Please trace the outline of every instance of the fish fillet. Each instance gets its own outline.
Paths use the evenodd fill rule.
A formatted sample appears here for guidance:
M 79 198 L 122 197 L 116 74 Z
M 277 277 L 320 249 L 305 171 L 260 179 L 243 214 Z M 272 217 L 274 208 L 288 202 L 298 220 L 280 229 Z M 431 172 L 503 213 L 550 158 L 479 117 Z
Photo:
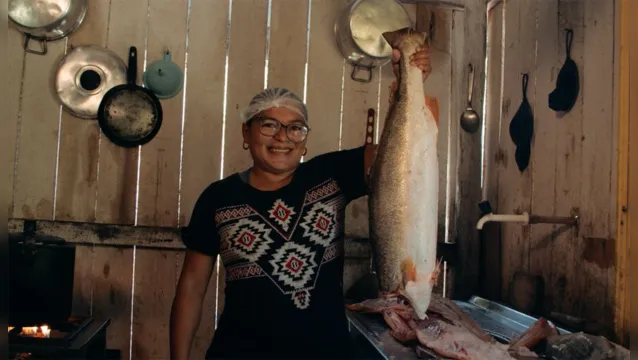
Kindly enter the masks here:
M 437 153 L 438 125 L 432 113 L 426 104 L 421 69 L 409 64 L 409 58 L 425 40 L 425 34 L 406 28 L 382 34 L 390 45 L 401 52 L 397 90 L 393 104 L 388 114 L 378 147 L 374 166 L 371 171 L 369 205 L 369 234 L 381 293 L 385 295 L 400 294 L 407 298 L 419 318 L 424 319 L 431 300 L 432 291 L 438 277 L 440 264 L 436 261 L 438 219 L 439 175 L 439 166 Z

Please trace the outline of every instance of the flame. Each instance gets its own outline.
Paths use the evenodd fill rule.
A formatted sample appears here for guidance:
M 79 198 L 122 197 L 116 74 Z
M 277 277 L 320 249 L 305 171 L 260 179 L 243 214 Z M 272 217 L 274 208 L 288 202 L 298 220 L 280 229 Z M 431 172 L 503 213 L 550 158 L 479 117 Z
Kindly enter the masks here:
M 41 325 L 43 326 L 23 327 L 20 335 L 25 336 L 41 338 L 48 338 L 50 335 L 51 329 L 46 325 Z
M 9 332 L 15 328 L 12 326 L 8 326 L 8 332 Z

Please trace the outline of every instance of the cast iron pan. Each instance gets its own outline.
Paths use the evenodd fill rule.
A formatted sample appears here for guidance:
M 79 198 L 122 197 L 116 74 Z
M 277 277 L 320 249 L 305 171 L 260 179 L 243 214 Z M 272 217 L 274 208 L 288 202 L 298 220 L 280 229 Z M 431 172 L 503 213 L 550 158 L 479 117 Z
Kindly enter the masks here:
M 104 96 L 98 109 L 98 123 L 105 136 L 114 143 L 120 146 L 130 148 L 145 144 L 152 140 L 158 132 L 162 123 L 162 108 L 159 100 L 152 91 L 136 84 L 137 68 L 137 48 L 131 45 L 129 53 L 127 76 L 127 84 L 123 84 L 112 87 Z

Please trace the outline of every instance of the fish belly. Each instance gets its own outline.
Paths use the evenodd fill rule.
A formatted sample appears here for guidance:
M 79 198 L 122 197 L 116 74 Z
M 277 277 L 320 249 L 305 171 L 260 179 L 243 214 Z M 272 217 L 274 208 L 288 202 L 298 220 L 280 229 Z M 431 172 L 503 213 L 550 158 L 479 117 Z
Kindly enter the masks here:
M 381 292 L 395 292 L 404 286 L 406 262 L 414 267 L 414 272 L 420 280 L 432 274 L 435 268 L 437 236 L 439 169 L 437 151 L 437 142 L 438 128 L 430 111 L 425 105 L 422 92 L 415 91 L 413 97 L 411 91 L 407 99 L 403 97 L 403 103 L 397 104 L 387 120 L 378 149 L 371 180 L 371 193 L 369 197 L 370 227 L 370 237 Z M 430 293 L 423 300 L 429 303 Z

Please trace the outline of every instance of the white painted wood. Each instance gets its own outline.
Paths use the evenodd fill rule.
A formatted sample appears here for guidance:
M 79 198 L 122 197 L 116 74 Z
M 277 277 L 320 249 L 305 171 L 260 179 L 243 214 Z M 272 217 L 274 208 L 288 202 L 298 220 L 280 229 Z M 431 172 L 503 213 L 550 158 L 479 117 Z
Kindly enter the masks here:
M 268 87 L 281 87 L 289 89 L 303 99 L 307 43 L 307 22 L 308 0 L 272 0 L 271 11 L 268 75 Z
M 223 157 L 223 178 L 252 166 L 252 160 L 248 151 L 242 148 L 243 138 L 242 139 L 240 113 L 249 103 L 252 97 L 264 88 L 265 48 L 266 40 L 267 0 L 240 0 L 232 3 L 229 58 L 226 120 Z
M 180 192 L 180 226 L 188 226 L 195 203 L 202 192 L 209 184 L 219 179 L 221 173 L 223 124 L 226 48 L 229 1 L 217 1 L 213 3 L 207 0 L 191 0 L 191 13 L 189 22 L 187 72 L 183 147 Z
M 7 143 L 6 148 L 8 152 L 7 156 L 8 194 L 8 213 L 10 217 L 13 213 L 14 197 L 13 195 L 14 179 L 14 168 L 16 152 L 16 145 L 19 136 L 20 122 L 20 111 L 23 74 L 25 62 L 25 50 L 22 48 L 24 39 L 23 35 L 14 29 L 8 29 L 7 34 L 7 48 L 8 52 L 7 57 L 7 97 L 5 100 L 7 121 L 6 124 Z
M 44 55 L 26 53 L 22 95 L 20 108 L 19 137 L 17 141 L 17 165 L 14 181 L 14 200 L 13 217 L 52 220 L 54 216 L 54 199 L 56 175 L 58 134 L 61 107 L 55 98 L 51 82 L 55 66 L 64 54 L 66 39 L 47 43 L 48 53 Z M 30 46 L 39 46 L 31 41 Z
M 334 35 L 334 24 L 343 7 L 343 0 L 311 0 L 310 36 L 308 62 L 307 95 L 306 101 L 311 129 L 307 144 L 308 151 L 304 159 L 310 159 L 314 156 L 339 149 L 341 124 L 341 114 L 342 78 L 345 62 L 335 44 Z
M 160 99 L 163 115 L 162 126 L 153 140 L 142 147 L 140 155 L 139 195 L 138 204 L 137 223 L 143 225 L 168 226 L 176 226 L 178 222 L 178 201 L 183 104 L 183 89 L 174 98 Z M 153 0 L 150 4 L 147 43 L 147 65 L 162 58 L 167 51 L 171 51 L 171 59 L 183 72 L 185 61 L 188 0 Z
M 128 225 L 135 223 L 138 170 L 138 148 L 127 149 L 114 144 L 100 132 L 99 137 L 99 158 L 97 184 L 96 222 Z M 129 47 L 136 46 L 138 54 L 143 55 L 146 50 L 146 41 L 148 6 L 148 0 L 140 0 L 132 2 L 125 0 L 111 0 L 110 5 L 108 48 L 113 51 L 128 65 Z M 144 66 L 144 56 L 138 56 L 136 84 L 141 85 L 142 73 Z
M 61 119 L 56 196 L 56 209 L 55 218 L 64 221 L 82 221 L 91 222 L 95 221 L 96 215 L 95 211 L 96 203 L 99 150 L 99 135 L 100 131 L 96 120 L 89 120 L 80 118 L 63 109 Z M 108 21 L 110 2 L 88 2 L 87 14 L 83 23 L 78 29 L 68 37 L 68 52 L 75 46 L 88 45 L 106 46 L 109 25 Z

